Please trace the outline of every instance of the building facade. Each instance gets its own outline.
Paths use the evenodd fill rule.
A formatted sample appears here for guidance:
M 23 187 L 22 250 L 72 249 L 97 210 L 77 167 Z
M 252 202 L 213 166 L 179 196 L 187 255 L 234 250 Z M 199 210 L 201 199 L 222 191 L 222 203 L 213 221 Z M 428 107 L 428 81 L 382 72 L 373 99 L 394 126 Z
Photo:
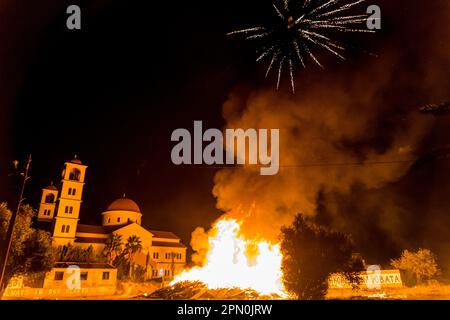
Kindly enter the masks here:
M 38 222 L 49 224 L 52 235 L 54 246 L 74 245 L 83 248 L 92 247 L 96 253 L 102 252 L 105 247 L 106 240 L 113 233 L 120 235 L 123 243 L 131 236 L 137 236 L 141 241 L 142 249 L 134 255 L 134 263 L 145 268 L 147 278 L 171 278 L 184 269 L 186 261 L 186 246 L 181 242 L 180 238 L 171 232 L 144 228 L 141 224 L 143 214 L 136 202 L 124 196 L 112 202 L 101 215 L 102 225 L 95 225 L 81 224 L 79 219 L 83 198 L 83 190 L 85 182 L 87 166 L 76 158 L 65 163 L 62 172 L 61 180 L 58 187 L 51 185 L 42 189 L 42 194 L 38 214 Z
M 47 272 L 41 286 L 37 287 L 32 287 L 24 286 L 24 276 L 16 276 L 11 279 L 3 295 L 2 299 L 15 299 L 19 298 L 32 299 L 45 299 L 76 298 L 94 296 L 111 296 L 115 294 L 117 290 L 117 269 L 106 263 L 82 263 L 60 262 L 55 264 L 51 271 Z

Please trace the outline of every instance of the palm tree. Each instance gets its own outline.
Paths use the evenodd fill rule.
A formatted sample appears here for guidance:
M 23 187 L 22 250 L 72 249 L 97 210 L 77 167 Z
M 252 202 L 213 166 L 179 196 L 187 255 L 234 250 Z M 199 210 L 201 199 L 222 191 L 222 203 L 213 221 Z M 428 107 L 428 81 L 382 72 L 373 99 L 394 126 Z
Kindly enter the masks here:
M 129 264 L 129 276 L 131 280 L 132 272 L 133 260 L 135 253 L 141 250 L 142 248 L 141 241 L 139 237 L 135 235 L 132 235 L 134 236 L 130 236 L 127 240 L 127 242 L 125 245 L 125 251 L 128 256 Z
M 106 241 L 106 244 L 104 250 L 104 254 L 107 258 L 109 263 L 112 264 L 116 258 L 120 253 L 122 248 L 122 236 L 118 234 L 114 233 L 110 233 Z

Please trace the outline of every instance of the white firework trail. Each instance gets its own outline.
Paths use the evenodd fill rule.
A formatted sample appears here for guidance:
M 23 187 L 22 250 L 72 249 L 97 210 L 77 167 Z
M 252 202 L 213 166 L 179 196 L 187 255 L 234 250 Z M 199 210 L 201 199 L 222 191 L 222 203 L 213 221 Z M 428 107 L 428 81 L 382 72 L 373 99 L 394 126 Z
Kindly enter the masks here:
M 282 69 L 284 61 L 285 61 L 286 57 L 283 57 L 280 62 L 279 65 L 278 75 L 277 82 L 277 91 L 279 88 L 281 77 Z
M 279 89 L 284 66 L 287 61 L 292 93 L 295 93 L 295 87 L 294 74 L 297 67 L 305 67 L 308 57 L 321 68 L 324 68 L 311 50 L 315 47 L 319 47 L 339 58 L 345 60 L 344 53 L 347 47 L 333 38 L 339 33 L 374 33 L 374 30 L 369 30 L 366 25 L 368 14 L 349 14 L 348 10 L 368 0 L 274 0 L 273 6 L 278 22 L 271 26 L 257 26 L 231 32 L 227 35 L 243 35 L 244 39 L 259 42 L 260 48 L 256 61 L 259 62 L 267 58 L 270 62 L 266 72 L 266 78 L 274 66 L 278 66 L 277 85 L 277 90 Z

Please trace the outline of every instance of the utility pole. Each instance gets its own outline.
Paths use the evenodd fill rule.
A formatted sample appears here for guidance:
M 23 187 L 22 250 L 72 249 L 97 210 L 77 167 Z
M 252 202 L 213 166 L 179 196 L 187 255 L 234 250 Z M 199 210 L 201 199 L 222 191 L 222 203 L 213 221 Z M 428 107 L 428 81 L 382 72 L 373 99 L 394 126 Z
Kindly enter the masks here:
M 6 286 L 6 283 L 4 283 L 5 277 L 5 273 L 10 251 L 15 222 L 20 209 L 23 198 L 26 183 L 29 178 L 29 172 L 32 159 L 30 153 L 25 167 L 25 171 L 20 173 L 22 179 L 22 183 L 20 187 L 20 190 L 16 208 L 14 212 L 12 212 L 11 218 L 9 222 L 5 241 L 6 245 L 3 255 L 2 260 L 0 280 L 0 292 L 3 292 L 3 290 Z M 17 162 L 14 163 L 17 165 Z

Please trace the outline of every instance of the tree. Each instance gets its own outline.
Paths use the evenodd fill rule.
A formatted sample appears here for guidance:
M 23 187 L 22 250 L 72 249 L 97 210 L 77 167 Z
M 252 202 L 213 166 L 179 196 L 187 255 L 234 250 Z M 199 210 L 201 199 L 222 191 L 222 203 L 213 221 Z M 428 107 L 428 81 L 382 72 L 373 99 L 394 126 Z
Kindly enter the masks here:
M 293 293 L 299 299 L 312 300 L 325 298 L 328 287 L 328 277 L 333 273 L 341 272 L 345 274 L 348 280 L 352 282 L 356 281 L 355 272 L 362 271 L 363 265 L 361 259 L 355 260 L 353 253 L 353 246 L 351 240 L 345 235 L 336 231 L 332 231 L 307 221 L 301 214 L 296 216 L 292 225 L 281 229 L 282 233 L 281 248 L 283 255 L 283 262 L 282 266 L 284 277 L 284 282 L 286 289 Z
M 420 249 L 416 252 L 411 252 L 407 250 L 404 250 L 400 258 L 391 260 L 391 265 L 395 268 L 405 271 L 413 275 L 417 283 L 420 283 L 424 280 L 429 280 L 438 275 L 439 271 L 438 265 L 436 261 L 436 257 L 430 250 L 426 249 Z
M 25 271 L 45 271 L 49 270 L 53 267 L 56 257 L 55 250 L 52 246 L 52 240 L 51 236 L 48 232 L 41 230 L 34 230 L 31 235 L 29 239 L 25 242 L 24 255 L 23 253 L 24 267 Z
M 133 260 L 136 252 L 140 251 L 142 248 L 141 241 L 139 237 L 135 235 L 128 237 L 124 250 L 127 256 L 129 265 L 129 277 L 131 280 L 132 274 L 132 269 L 134 265 Z
M 11 277 L 22 274 L 30 275 L 33 274 L 39 274 L 51 270 L 56 258 L 56 253 L 54 249 L 51 245 L 52 238 L 49 232 L 38 230 L 32 227 L 33 219 L 36 215 L 35 209 L 28 205 L 22 205 L 19 211 L 15 223 L 12 238 L 11 249 L 7 264 L 6 275 L 6 284 Z M 0 204 L 0 239 L 5 242 L 6 233 L 11 216 L 11 212 L 8 209 L 6 203 Z
M 107 257 L 108 263 L 112 264 L 115 260 L 120 254 L 122 250 L 122 236 L 118 234 L 114 233 L 112 233 L 108 236 L 105 247 L 103 251 L 103 254 Z

